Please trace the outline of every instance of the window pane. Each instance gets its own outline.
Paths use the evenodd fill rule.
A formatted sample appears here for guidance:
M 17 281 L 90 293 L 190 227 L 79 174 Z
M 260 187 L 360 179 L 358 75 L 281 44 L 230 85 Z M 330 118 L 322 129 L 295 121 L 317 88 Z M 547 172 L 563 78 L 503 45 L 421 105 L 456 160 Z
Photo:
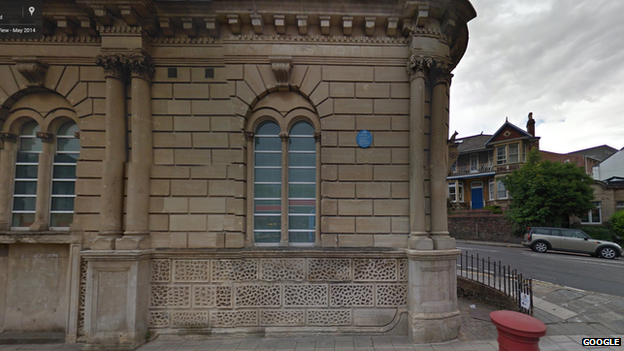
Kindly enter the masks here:
M 302 213 L 311 214 L 315 213 L 315 207 L 316 201 L 315 199 L 303 200 L 298 200 L 290 199 L 289 202 L 289 213 Z
M 53 178 L 74 179 L 76 178 L 76 166 L 61 166 L 55 165 L 53 168 Z
M 13 214 L 12 222 L 12 226 L 15 227 L 28 227 L 34 223 L 35 215 L 34 213 L 16 213 L 18 214 Z
M 599 223 L 601 222 L 600 215 L 600 209 L 595 209 L 591 211 L 592 217 L 592 223 Z
M 41 141 L 41 139 L 37 138 L 20 138 L 20 146 L 19 150 L 22 151 L 26 151 L 37 152 L 42 150 Z
M 275 151 L 280 151 L 281 149 L 281 139 L 278 137 L 256 137 L 255 140 L 255 150 L 260 151 L 264 151 L 268 150 Z
M 315 142 L 314 138 L 290 137 L 289 140 L 289 150 L 292 151 L 312 151 L 316 150 Z
M 281 166 L 281 153 L 255 153 L 255 165 L 258 166 Z
M 280 131 L 279 127 L 276 123 L 272 122 L 266 122 L 261 124 L 257 130 L 256 134 L 259 135 L 275 135 L 275 136 L 279 135 Z
M 78 153 L 62 153 L 54 155 L 54 162 L 57 163 L 77 163 Z
M 311 231 L 309 232 L 289 232 L 289 242 L 292 243 L 314 243 L 315 241 L 315 232 Z
M 256 168 L 255 171 L 255 181 L 258 182 L 281 182 L 281 168 L 273 168 L 269 169 L 261 168 Z
M 18 165 L 17 167 L 16 165 L 16 178 L 27 178 L 36 179 L 37 177 L 37 170 L 38 166 L 34 165 L 30 165 L 26 166 L 22 165 Z
M 315 182 L 316 180 L 316 169 L 295 169 L 291 168 L 290 170 L 289 168 L 289 182 Z
M 275 230 L 279 231 L 281 228 L 281 216 L 254 216 L 254 229 Z
M 71 181 L 67 182 L 61 182 L 55 181 L 52 185 L 52 194 L 57 195 L 74 195 L 75 193 L 75 182 Z
M 254 202 L 255 206 L 255 210 L 254 208 L 255 213 L 275 213 L 280 214 L 281 212 L 281 200 L 255 200 Z
M 57 135 L 70 136 L 74 136 L 74 133 L 78 131 L 78 127 L 77 127 L 76 123 L 71 122 L 67 122 L 63 124 L 58 128 Z
M 17 162 L 20 163 L 38 163 L 39 154 L 37 153 L 32 153 L 18 152 L 17 155 Z
M 74 198 L 72 197 L 54 197 L 52 198 L 51 209 L 53 211 L 73 211 L 74 207 Z
M 13 210 L 16 211 L 33 211 L 35 210 L 36 198 L 34 197 L 20 197 L 14 196 L 13 203 Z
M 80 151 L 80 140 L 76 138 L 57 138 L 57 150 L 60 151 L 76 151 L 76 152 Z
M 316 165 L 316 154 L 314 153 L 290 153 L 289 156 L 289 165 L 292 166 L 306 166 L 315 167 Z
M 14 194 L 18 195 L 31 194 L 36 194 L 37 181 L 16 181 L 15 183 L 15 187 Z
M 255 192 L 255 198 L 281 198 L 281 184 L 255 184 L 254 188 Z
M 281 239 L 281 235 L 280 232 L 254 232 L 254 239 L 256 243 L 279 243 Z
M 295 229 L 315 229 L 315 216 L 313 215 L 311 216 L 289 216 L 289 228 L 290 230 Z
M 305 135 L 312 136 L 314 131 L 314 128 L 309 123 L 305 122 L 297 122 L 291 129 L 290 134 L 291 136 L 296 135 Z
M 317 186 L 314 184 L 289 184 L 289 198 L 315 198 L 316 194 L 315 190 Z
M 53 227 L 69 227 L 69 226 L 73 221 L 73 214 L 59 213 L 52 213 L 50 217 L 50 226 Z

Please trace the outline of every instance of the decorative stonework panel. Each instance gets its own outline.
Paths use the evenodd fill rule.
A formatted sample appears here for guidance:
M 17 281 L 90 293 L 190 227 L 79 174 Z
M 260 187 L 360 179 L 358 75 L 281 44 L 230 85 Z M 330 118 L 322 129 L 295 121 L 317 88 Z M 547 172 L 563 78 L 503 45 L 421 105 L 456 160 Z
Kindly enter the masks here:
M 348 325 L 351 325 L 352 315 L 351 310 L 307 310 L 307 325 L 329 326 Z
M 397 262 L 398 265 L 399 281 L 407 281 L 408 279 L 408 263 L 406 259 L 398 259 Z
M 212 327 L 228 327 L 251 326 L 258 326 L 258 311 L 254 310 L 243 310 L 241 311 L 223 311 L 211 312 L 210 317 L 210 323 Z
M 391 306 L 395 307 L 398 306 L 402 306 L 407 304 L 407 284 L 377 284 L 377 306 L 385 306 L 383 307 Z
M 172 286 L 160 285 L 160 286 L 151 286 L 150 306 L 156 308 L 165 308 L 170 307 L 187 308 L 191 306 L 191 291 L 190 286 Z
M 319 258 L 317 259 L 308 259 L 308 281 L 347 281 L 351 279 L 351 259 L 327 259 Z
M 260 324 L 264 326 L 300 326 L 305 325 L 305 314 L 304 310 L 267 310 L 265 311 L 261 311 L 260 319 Z
M 258 279 L 258 264 L 257 260 L 212 260 L 212 282 L 235 281 L 250 281 Z
M 171 260 L 167 259 L 153 259 L 151 263 L 151 282 L 170 282 L 171 278 Z
M 227 307 L 232 307 L 232 290 L 230 286 L 195 285 L 193 288 L 193 306 L 198 308 Z
M 235 301 L 236 307 L 279 307 L 281 303 L 281 285 L 242 285 L 235 287 Z
M 372 284 L 338 284 L 330 286 L 330 306 L 335 307 L 367 306 L 374 306 L 374 290 Z
M 294 306 L 298 307 L 307 306 L 327 306 L 328 300 L 328 292 L 327 285 L 323 284 L 315 284 L 313 285 L 284 285 L 284 306 Z
M 290 280 L 301 281 L 305 279 L 305 259 L 261 259 L 261 280 L 273 281 L 280 280 Z
M 175 311 L 171 313 L 171 320 L 172 326 L 177 327 L 208 327 L 208 312 L 188 311 Z
M 169 311 L 157 311 L 155 312 L 150 312 L 150 319 L 149 323 L 150 327 L 159 328 L 168 327 L 169 325 L 169 318 L 170 314 Z
M 396 259 L 354 259 L 354 281 L 397 281 L 397 266 Z
M 209 282 L 209 260 L 178 260 L 174 262 L 174 276 L 173 274 L 174 281 L 181 282 Z
M 88 262 L 83 259 L 80 266 L 80 277 L 79 294 L 78 319 L 77 323 L 78 331 L 78 336 L 85 336 L 84 324 L 85 318 L 86 289 L 87 277 Z

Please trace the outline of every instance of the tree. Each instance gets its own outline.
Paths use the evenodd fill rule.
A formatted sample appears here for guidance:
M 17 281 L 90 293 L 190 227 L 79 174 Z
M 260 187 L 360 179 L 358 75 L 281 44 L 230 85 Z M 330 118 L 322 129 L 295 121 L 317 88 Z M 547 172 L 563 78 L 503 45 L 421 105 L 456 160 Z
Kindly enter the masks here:
M 624 237 L 624 210 L 623 210 L 616 212 L 610 219 L 611 228 L 612 230 L 616 235 Z
M 541 161 L 538 149 L 532 149 L 529 153 L 526 164 L 521 168 L 513 172 L 503 181 L 512 199 L 510 208 L 506 213 L 520 230 L 530 226 L 540 226 L 557 227 L 568 226 L 570 215 L 580 216 L 595 207 L 591 202 L 593 198 L 593 190 L 590 186 L 593 182 L 592 178 L 586 174 L 582 168 L 570 163 L 562 163 L 546 161 Z

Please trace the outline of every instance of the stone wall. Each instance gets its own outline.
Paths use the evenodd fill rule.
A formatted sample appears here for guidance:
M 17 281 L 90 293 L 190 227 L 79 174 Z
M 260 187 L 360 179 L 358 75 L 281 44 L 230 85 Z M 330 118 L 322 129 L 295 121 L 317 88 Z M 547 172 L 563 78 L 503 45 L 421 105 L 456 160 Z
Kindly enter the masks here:
M 450 235 L 456 239 L 465 240 L 474 240 L 502 242 L 519 243 L 522 239 L 512 234 L 512 226 L 508 219 L 503 214 L 492 214 L 488 211 L 482 211 L 473 210 L 448 215 L 448 222 Z

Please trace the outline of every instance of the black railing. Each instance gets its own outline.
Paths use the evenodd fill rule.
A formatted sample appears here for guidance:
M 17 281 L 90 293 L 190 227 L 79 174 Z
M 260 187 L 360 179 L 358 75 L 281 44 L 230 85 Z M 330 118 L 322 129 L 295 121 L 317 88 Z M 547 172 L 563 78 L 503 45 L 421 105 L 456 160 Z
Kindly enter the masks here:
M 490 261 L 489 257 L 486 259 L 480 258 L 478 253 L 474 255 L 463 252 L 458 258 L 458 276 L 465 278 L 484 285 L 499 291 L 517 303 L 519 312 L 533 316 L 533 306 L 532 279 L 528 278 L 523 278 L 522 274 L 517 272 L 517 268 L 512 270 L 509 265 L 505 266 L 499 261 Z

